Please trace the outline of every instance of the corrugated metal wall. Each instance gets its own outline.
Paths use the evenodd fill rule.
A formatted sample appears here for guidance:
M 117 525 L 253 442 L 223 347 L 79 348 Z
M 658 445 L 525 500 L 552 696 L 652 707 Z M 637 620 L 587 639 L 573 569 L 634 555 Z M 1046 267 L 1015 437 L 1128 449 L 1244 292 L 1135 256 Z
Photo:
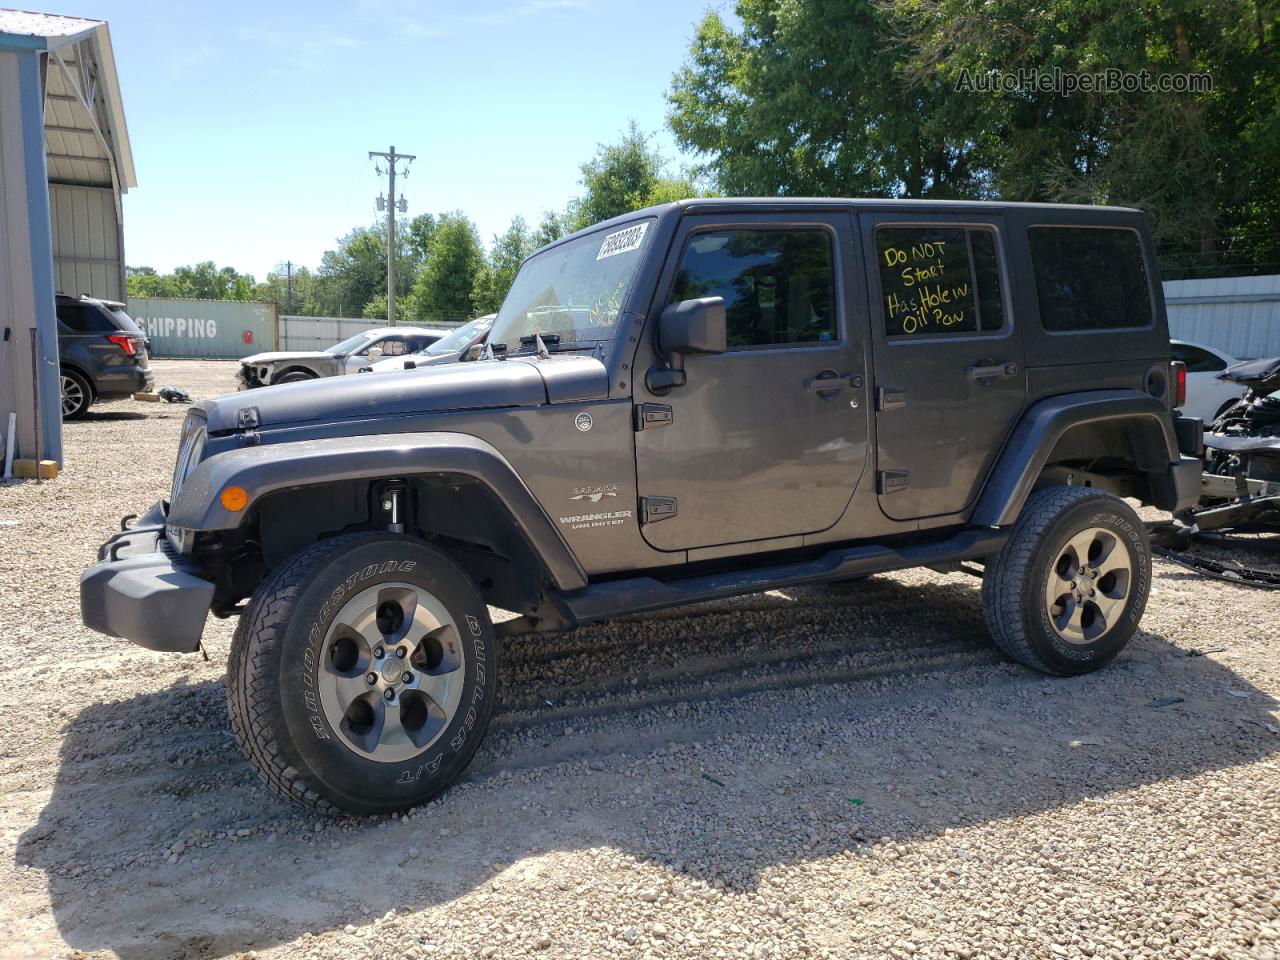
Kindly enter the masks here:
M 1178 280 L 1163 283 L 1171 335 L 1175 339 L 1197 342 L 1218 348 L 1239 359 L 1252 359 L 1267 356 L 1280 356 L 1280 275 Z
M 74 296 L 83 294 L 118 301 L 123 299 L 120 230 L 115 193 L 113 188 L 50 183 L 49 188 L 56 290 Z
M 280 350 L 300 350 L 311 351 L 322 350 L 365 330 L 386 325 L 384 320 L 372 320 L 360 318 L 343 318 L 281 315 L 279 328 Z
M 275 349 L 276 333 L 276 305 L 271 303 L 219 300 L 198 300 L 128 297 L 128 312 L 151 338 L 151 356 L 163 358 L 233 359 Z

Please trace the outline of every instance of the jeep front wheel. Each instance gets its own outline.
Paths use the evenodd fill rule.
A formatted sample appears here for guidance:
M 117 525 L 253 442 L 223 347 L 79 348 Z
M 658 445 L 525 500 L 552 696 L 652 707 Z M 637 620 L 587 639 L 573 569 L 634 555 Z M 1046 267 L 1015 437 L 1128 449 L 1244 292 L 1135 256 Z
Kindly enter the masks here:
M 1151 555 L 1145 527 L 1127 502 L 1087 487 L 1054 486 L 1037 491 L 1030 496 L 1001 552 L 985 566 L 982 590 L 984 612 L 994 640 L 1006 654 L 1041 673 L 1072 676 L 1098 669 L 1119 654 L 1133 636 L 1146 606 L 1151 576 Z
M 397 811 L 430 799 L 459 777 L 483 738 L 496 698 L 496 644 L 484 601 L 466 574 L 446 555 L 407 536 L 377 533 L 338 536 L 303 551 L 268 577 L 254 594 L 233 639 L 227 681 L 231 725 L 247 757 L 267 784 L 282 796 L 318 812 L 380 813 Z

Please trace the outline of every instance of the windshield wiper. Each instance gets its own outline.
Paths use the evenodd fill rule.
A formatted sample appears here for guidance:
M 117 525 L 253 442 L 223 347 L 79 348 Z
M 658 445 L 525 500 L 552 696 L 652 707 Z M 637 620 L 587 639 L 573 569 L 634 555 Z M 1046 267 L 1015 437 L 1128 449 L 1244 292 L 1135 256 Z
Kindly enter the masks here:
M 535 346 L 539 339 L 549 347 L 559 344 L 561 341 L 561 335 L 553 333 L 541 334 L 536 333 L 534 334 L 520 336 L 520 342 L 522 346 Z

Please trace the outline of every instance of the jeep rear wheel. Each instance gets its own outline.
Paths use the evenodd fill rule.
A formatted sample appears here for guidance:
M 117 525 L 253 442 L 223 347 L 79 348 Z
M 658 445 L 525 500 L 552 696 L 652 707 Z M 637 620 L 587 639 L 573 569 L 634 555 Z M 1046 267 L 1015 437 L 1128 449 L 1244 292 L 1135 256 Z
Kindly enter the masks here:
M 485 604 L 466 574 L 447 555 L 401 534 L 361 533 L 332 538 L 301 552 L 260 584 L 239 624 L 231 650 L 227 684 L 232 727 L 249 760 L 269 786 L 288 799 L 319 812 L 379 813 L 396 811 L 428 800 L 460 776 L 482 739 L 496 698 L 496 646 Z
M 1146 604 L 1151 576 L 1150 548 L 1145 528 L 1128 503 L 1092 488 L 1057 486 L 1036 491 L 1028 500 L 1000 554 L 986 565 L 982 590 L 984 610 L 994 640 L 1006 654 L 1032 668 L 1048 674 L 1071 675 L 1092 671 L 1106 664 L 1125 647 L 1136 630 Z

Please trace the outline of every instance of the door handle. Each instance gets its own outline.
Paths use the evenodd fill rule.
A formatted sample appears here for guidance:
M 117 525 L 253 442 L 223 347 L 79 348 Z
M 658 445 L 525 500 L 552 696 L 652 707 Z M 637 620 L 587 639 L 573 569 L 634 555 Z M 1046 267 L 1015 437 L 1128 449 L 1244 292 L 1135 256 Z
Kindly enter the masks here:
M 823 376 L 819 375 L 806 379 L 805 387 L 808 391 L 820 394 L 829 394 L 833 396 L 846 389 L 860 387 L 862 383 L 862 377 L 847 375 Z
M 996 379 L 1012 378 L 1018 374 L 1018 366 L 1015 362 L 999 363 L 990 363 L 984 360 L 977 365 L 973 365 L 966 368 L 967 381 L 987 384 Z

